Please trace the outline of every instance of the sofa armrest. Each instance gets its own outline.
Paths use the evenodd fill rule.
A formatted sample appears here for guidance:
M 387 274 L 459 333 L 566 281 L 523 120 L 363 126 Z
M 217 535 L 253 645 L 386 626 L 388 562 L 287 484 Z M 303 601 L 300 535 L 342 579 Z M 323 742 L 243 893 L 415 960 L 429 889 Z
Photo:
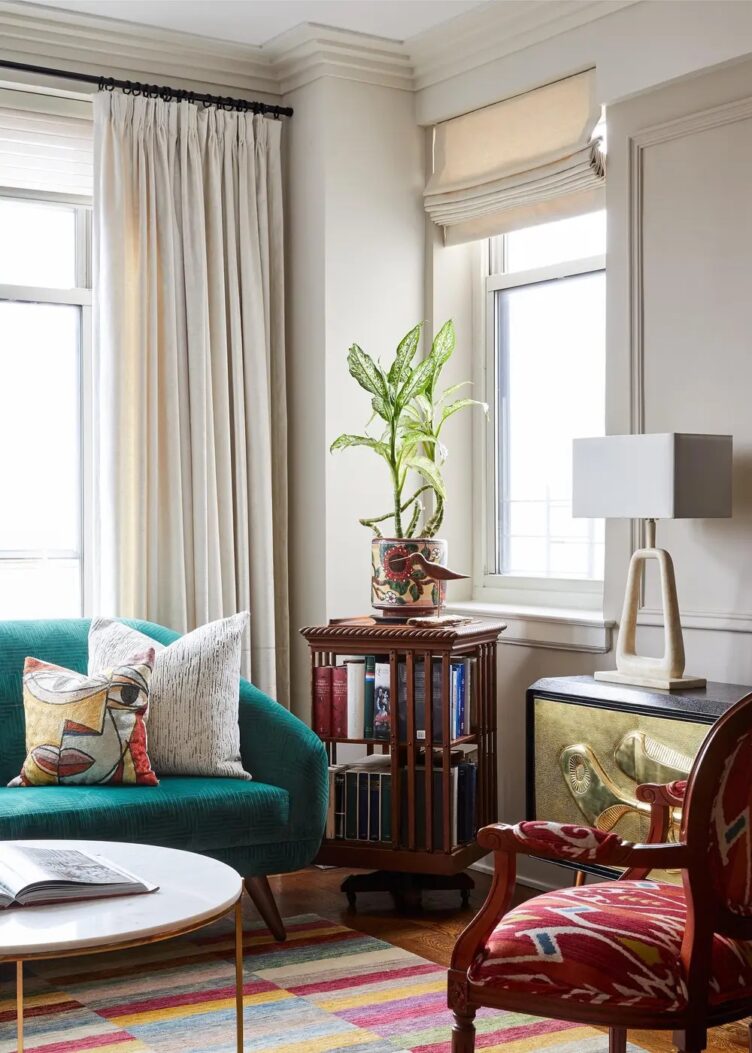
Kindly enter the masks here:
M 319 839 L 324 833 L 328 800 L 328 761 L 323 743 L 303 722 L 247 681 L 241 679 L 239 715 L 242 760 L 245 768 L 256 779 L 288 791 L 290 808 L 289 836 L 296 839 Z

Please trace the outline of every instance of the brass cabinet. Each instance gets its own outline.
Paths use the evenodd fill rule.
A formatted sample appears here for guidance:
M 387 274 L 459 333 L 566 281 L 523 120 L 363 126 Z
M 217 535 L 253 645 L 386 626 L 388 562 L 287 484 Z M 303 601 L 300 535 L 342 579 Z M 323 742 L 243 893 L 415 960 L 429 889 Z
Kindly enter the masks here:
M 591 677 L 543 678 L 527 691 L 527 818 L 588 825 L 614 832 L 631 841 L 642 841 L 647 834 L 650 807 L 635 800 L 635 787 L 642 782 L 668 782 L 687 777 L 695 756 L 713 722 L 752 688 L 716 683 L 685 692 L 671 692 L 597 682 Z M 617 872 L 595 865 L 584 867 L 575 868 L 612 876 Z M 677 809 L 669 837 L 677 837 L 681 817 Z M 677 880 L 679 876 L 660 873 L 659 877 Z

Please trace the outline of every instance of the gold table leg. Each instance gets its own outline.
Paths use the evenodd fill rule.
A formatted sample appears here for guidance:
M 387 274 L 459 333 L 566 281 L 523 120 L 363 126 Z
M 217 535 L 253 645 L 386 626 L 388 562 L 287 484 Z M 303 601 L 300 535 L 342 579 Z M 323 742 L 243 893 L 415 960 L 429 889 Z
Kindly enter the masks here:
M 16 964 L 16 992 L 17 1034 L 17 1053 L 23 1053 L 24 1047 L 24 1004 L 23 981 L 23 962 L 19 960 Z
M 235 908 L 235 954 L 236 976 L 236 1017 L 237 1053 L 243 1053 L 244 1044 L 243 1037 L 243 1011 L 244 1007 L 243 990 L 244 985 L 243 964 L 243 931 L 242 908 L 242 899 L 238 899 Z

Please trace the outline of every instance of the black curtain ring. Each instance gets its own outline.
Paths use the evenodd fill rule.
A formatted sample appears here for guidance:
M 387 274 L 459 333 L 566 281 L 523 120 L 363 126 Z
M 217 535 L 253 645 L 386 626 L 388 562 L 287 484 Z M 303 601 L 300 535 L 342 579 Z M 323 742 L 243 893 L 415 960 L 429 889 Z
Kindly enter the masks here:
M 126 81 L 122 89 L 124 95 L 129 95 L 133 93 L 133 87 L 132 82 Z

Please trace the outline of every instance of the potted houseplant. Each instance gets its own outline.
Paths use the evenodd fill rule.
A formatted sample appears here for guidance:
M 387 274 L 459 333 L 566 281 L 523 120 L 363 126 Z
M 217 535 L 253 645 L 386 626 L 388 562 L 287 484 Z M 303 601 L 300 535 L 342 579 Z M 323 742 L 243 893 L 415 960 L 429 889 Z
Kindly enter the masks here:
M 371 397 L 372 416 L 364 434 L 341 434 L 331 445 L 332 452 L 355 446 L 368 447 L 387 464 L 392 492 L 392 507 L 385 513 L 360 519 L 362 525 L 372 530 L 372 602 L 374 607 L 400 615 L 433 614 L 444 602 L 445 581 L 432 577 L 431 566 L 447 567 L 447 542 L 437 536 L 443 520 L 446 492 L 441 470 L 448 453 L 442 441 L 443 427 L 453 414 L 471 405 L 485 405 L 467 397 L 454 397 L 469 381 L 439 391 L 441 372 L 455 350 L 455 325 L 449 319 L 436 334 L 429 354 L 414 365 L 421 339 L 422 322 L 413 327 L 399 343 L 393 360 L 387 369 L 353 343 L 346 358 L 350 375 Z

